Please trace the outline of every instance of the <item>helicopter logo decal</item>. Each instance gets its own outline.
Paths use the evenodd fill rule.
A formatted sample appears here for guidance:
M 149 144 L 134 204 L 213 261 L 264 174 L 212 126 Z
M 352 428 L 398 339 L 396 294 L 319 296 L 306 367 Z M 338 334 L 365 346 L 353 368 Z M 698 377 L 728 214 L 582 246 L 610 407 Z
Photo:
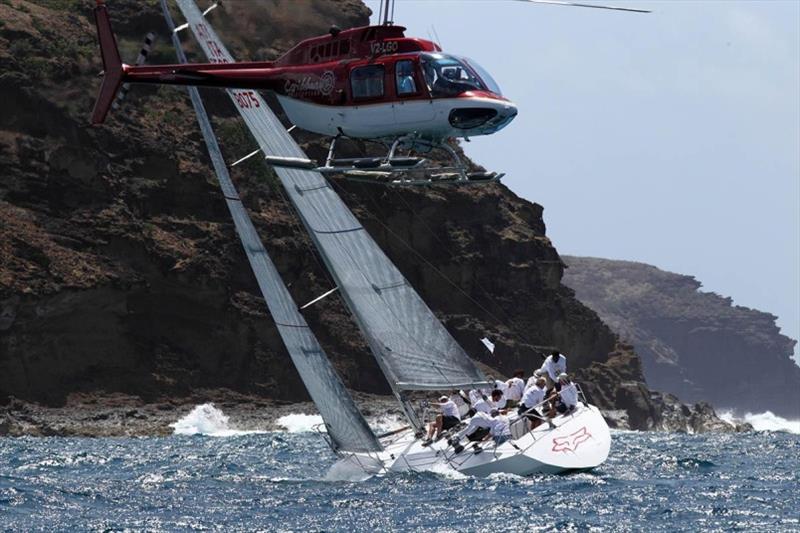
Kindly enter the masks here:
M 592 438 L 592 436 L 584 426 L 569 436 L 552 438 L 554 444 L 551 451 L 556 452 L 573 452 L 578 448 L 580 444 Z
M 311 74 L 305 75 L 299 79 L 290 79 L 285 82 L 285 91 L 288 96 L 293 97 L 300 95 L 314 95 L 329 96 L 333 91 L 335 84 L 335 77 L 333 71 L 326 71 L 321 75 Z

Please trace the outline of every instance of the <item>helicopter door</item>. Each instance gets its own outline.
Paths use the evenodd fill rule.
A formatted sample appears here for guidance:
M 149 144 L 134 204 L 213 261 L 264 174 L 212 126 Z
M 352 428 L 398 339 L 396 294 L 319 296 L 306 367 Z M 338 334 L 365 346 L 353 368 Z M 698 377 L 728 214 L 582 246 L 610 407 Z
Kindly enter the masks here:
M 394 63 L 394 87 L 396 98 L 393 104 L 395 123 L 407 126 L 421 127 L 434 119 L 435 114 L 433 102 L 425 96 L 422 90 L 423 85 L 416 65 L 413 60 L 400 60 Z

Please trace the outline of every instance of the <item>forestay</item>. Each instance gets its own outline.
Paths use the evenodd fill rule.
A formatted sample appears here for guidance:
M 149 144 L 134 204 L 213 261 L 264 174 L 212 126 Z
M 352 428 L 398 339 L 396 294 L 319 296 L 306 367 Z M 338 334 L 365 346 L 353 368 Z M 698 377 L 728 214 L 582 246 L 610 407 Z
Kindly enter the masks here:
M 487 380 L 370 236 L 321 174 L 307 170 L 276 168 L 277 173 L 289 197 L 338 286 L 377 360 L 394 390 L 450 389 L 484 385 Z M 307 158 L 257 92 L 248 90 L 227 90 L 265 155 Z M 192 0 L 176 0 L 201 47 L 212 62 L 233 63 L 232 57 Z
M 356 452 L 380 451 L 382 447 L 362 416 L 297 307 L 265 249 L 245 209 L 231 180 L 204 107 L 196 87 L 188 87 L 189 92 L 209 153 L 237 231 L 264 298 L 283 341 L 305 385 L 322 416 L 332 443 L 337 450 Z M 173 33 L 173 42 L 180 62 L 186 62 L 177 34 Z M 175 29 L 166 4 L 166 0 L 162 0 L 162 7 L 170 29 Z

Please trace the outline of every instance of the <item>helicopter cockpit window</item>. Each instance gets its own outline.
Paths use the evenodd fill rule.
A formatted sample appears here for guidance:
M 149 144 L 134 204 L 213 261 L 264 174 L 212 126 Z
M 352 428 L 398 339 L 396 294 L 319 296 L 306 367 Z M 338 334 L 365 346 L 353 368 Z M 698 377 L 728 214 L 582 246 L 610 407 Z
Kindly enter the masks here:
M 414 65 L 412 60 L 402 60 L 395 63 L 396 81 L 396 88 L 398 96 L 406 96 L 415 94 L 418 92 L 414 76 Z
M 378 98 L 384 96 L 384 67 L 381 65 L 369 65 L 353 69 L 350 76 L 351 80 L 352 94 L 354 99 L 359 99 Z
M 423 54 L 421 57 L 424 76 L 432 97 L 449 97 L 456 96 L 470 90 L 489 90 L 488 88 L 468 65 L 468 64 L 455 57 L 442 54 Z

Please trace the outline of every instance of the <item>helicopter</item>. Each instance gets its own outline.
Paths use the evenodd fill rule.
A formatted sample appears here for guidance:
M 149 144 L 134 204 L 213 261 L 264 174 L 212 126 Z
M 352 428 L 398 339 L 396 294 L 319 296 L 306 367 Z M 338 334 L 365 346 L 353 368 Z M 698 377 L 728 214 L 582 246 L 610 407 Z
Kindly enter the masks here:
M 406 28 L 393 23 L 394 0 L 381 0 L 381 24 L 342 30 L 334 26 L 324 35 L 303 40 L 274 61 L 231 62 L 212 46 L 209 63 L 128 66 L 121 61 L 105 1 L 97 0 L 94 12 L 104 69 L 102 85 L 91 117 L 91 124 L 103 124 L 122 84 L 188 85 L 231 89 L 237 106 L 245 108 L 261 105 L 253 92 L 264 90 L 273 92 L 289 120 L 295 127 L 331 138 L 325 163 L 321 165 L 309 160 L 273 157 L 267 162 L 275 166 L 306 168 L 325 173 L 342 173 L 351 178 L 377 179 L 398 173 L 431 172 L 426 158 L 397 155 L 403 150 L 413 153 L 425 153 L 438 149 L 446 152 L 453 162 L 434 171 L 434 181 L 473 182 L 497 181 L 503 175 L 493 172 L 469 172 L 451 145 L 451 140 L 493 134 L 503 129 L 518 115 L 517 106 L 507 98 L 487 70 L 471 59 L 444 52 L 440 45 L 430 40 L 405 35 Z M 384 157 L 340 159 L 335 156 L 336 141 L 343 138 L 381 142 L 389 150 Z M 646 10 L 549 0 L 518 0 L 529 2 L 639 12 Z M 202 23 L 193 28 L 200 40 L 209 32 Z M 430 176 L 420 180 L 400 180 L 411 184 L 432 182 Z M 205 11 L 204 16 L 222 4 L 218 1 Z M 187 23 L 174 31 L 186 29 Z

